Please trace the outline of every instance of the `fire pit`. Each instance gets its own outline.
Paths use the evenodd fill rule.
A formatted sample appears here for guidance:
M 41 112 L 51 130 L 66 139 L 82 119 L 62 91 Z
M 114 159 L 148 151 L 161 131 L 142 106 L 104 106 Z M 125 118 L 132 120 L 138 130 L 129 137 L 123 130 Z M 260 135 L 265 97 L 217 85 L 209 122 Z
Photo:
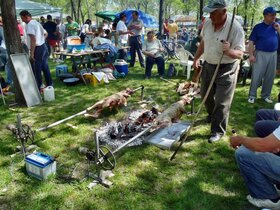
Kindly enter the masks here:
M 141 132 L 146 128 L 152 125 L 153 122 L 159 114 L 157 109 L 153 108 L 150 110 L 137 110 L 130 113 L 130 114 L 127 118 L 120 122 L 116 122 L 108 123 L 104 126 L 98 129 L 98 135 L 99 141 L 110 146 L 110 147 L 115 148 L 120 146 L 136 135 Z M 143 138 L 144 137 L 140 136 L 128 145 L 129 147 L 134 146 L 141 145 L 143 142 Z

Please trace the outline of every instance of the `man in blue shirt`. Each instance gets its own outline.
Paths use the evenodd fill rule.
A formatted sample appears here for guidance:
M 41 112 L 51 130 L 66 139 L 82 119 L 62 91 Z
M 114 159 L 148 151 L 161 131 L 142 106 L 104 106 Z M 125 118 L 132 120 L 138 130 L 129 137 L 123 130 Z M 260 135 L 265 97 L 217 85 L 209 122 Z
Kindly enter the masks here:
M 263 12 L 264 18 L 263 22 L 258 24 L 254 27 L 252 32 L 249 38 L 249 59 L 252 64 L 253 62 L 253 70 L 248 102 L 250 103 L 254 103 L 257 96 L 257 89 L 262 81 L 262 88 L 261 97 L 268 103 L 274 103 L 270 98 L 272 88 L 275 75 L 277 58 L 277 54 L 278 42 L 280 31 L 279 23 L 275 22 L 276 13 L 278 12 L 272 7 L 267 7 Z

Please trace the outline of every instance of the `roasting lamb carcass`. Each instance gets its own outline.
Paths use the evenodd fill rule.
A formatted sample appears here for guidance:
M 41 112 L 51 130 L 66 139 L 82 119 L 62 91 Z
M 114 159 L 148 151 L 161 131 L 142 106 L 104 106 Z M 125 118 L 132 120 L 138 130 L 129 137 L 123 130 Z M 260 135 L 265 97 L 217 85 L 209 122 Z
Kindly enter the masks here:
M 174 103 L 168 108 L 164 111 L 157 117 L 155 121 L 157 125 L 162 126 L 160 127 L 165 127 L 170 125 L 174 122 L 178 121 L 184 113 L 186 113 L 185 109 L 185 105 L 190 103 L 190 101 L 188 97 L 182 97 L 181 100 L 180 100 L 175 103 Z
M 112 110 L 113 109 L 117 109 L 122 106 L 127 106 L 127 98 L 135 92 L 131 89 L 127 88 L 127 89 L 114 94 L 103 99 L 97 102 L 92 106 L 86 109 L 86 112 L 85 117 L 89 117 L 96 118 L 100 117 L 102 111 L 108 108 L 111 112 Z

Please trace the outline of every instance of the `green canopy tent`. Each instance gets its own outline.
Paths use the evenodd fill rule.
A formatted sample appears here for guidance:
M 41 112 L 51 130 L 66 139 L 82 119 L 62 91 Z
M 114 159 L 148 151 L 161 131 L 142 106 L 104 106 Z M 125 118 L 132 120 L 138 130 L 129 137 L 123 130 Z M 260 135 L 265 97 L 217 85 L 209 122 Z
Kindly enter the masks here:
M 20 11 L 24 10 L 28 10 L 31 14 L 33 16 L 45 15 L 46 14 L 54 13 L 58 12 L 61 13 L 61 8 L 59 8 L 53 7 L 47 4 L 34 2 L 33 1 L 25 0 L 15 0 L 16 10 L 16 14 L 19 15 Z
M 109 11 L 102 11 L 95 13 L 96 16 L 104 19 L 110 21 L 114 21 L 114 20 L 116 17 L 117 12 Z

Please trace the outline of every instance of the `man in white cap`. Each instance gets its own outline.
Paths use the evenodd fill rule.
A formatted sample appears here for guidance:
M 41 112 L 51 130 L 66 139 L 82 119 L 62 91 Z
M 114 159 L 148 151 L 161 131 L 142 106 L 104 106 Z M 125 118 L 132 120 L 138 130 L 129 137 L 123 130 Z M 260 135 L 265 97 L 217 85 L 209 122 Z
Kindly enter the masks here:
M 242 58 L 245 49 L 244 38 L 244 32 L 240 24 L 235 19 L 231 27 L 231 22 L 232 18 L 227 14 L 227 3 L 223 0 L 210 0 L 207 6 L 203 8 L 203 11 L 210 13 L 210 18 L 204 22 L 201 34 L 202 40 L 197 50 L 194 60 L 194 69 L 199 69 L 199 61 L 202 54 L 204 54 L 204 58 L 205 62 L 203 63 L 201 77 L 201 97 L 205 96 L 208 88 L 218 64 L 220 64 L 216 78 L 205 103 L 206 109 L 208 113 L 207 122 L 211 123 L 211 135 L 208 141 L 210 143 L 220 140 L 223 135 L 225 134 L 232 100 L 236 83 L 240 59 Z M 222 58 L 220 63 L 221 56 Z

